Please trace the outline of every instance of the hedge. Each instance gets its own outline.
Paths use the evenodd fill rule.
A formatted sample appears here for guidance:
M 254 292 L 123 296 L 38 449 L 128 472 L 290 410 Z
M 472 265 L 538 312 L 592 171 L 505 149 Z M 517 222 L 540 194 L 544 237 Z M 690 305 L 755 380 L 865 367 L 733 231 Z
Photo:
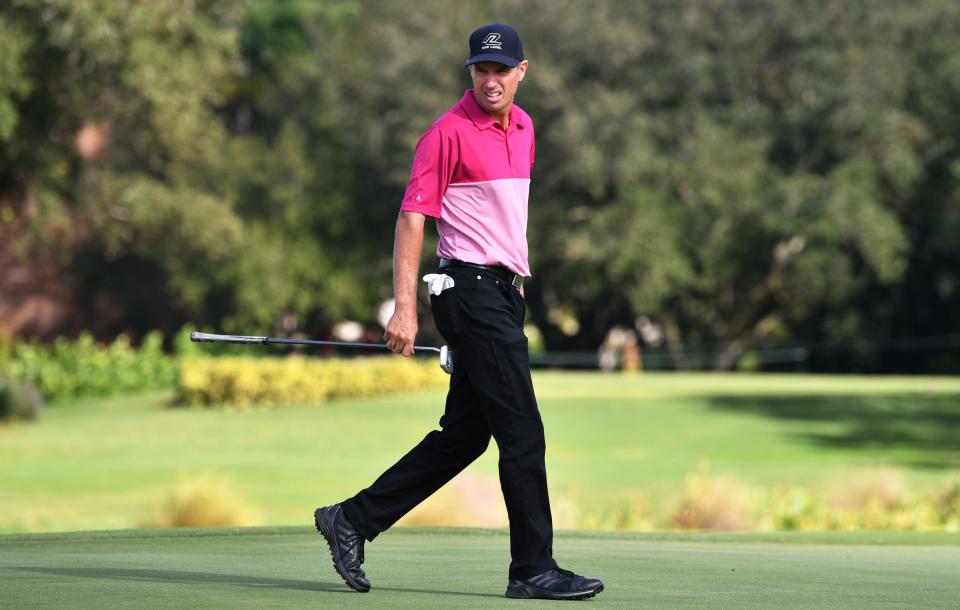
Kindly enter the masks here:
M 15 343 L 10 350 L 9 375 L 16 380 L 33 383 L 47 400 L 54 402 L 67 399 L 102 396 L 125 392 L 171 388 L 176 378 L 177 362 L 172 356 L 165 354 L 162 348 L 163 338 L 159 332 L 154 331 L 147 334 L 139 348 L 132 347 L 126 335 L 119 335 L 111 345 L 99 345 L 88 332 L 73 341 L 61 337 L 50 345 L 34 343 Z
M 182 359 L 177 384 L 176 404 L 191 406 L 225 406 L 246 407 L 262 405 L 318 403 L 340 398 L 376 396 L 384 394 L 446 387 L 449 378 L 438 366 L 435 359 L 410 359 L 393 356 L 346 359 L 313 359 L 300 356 L 290 356 L 282 358 L 204 357 Z

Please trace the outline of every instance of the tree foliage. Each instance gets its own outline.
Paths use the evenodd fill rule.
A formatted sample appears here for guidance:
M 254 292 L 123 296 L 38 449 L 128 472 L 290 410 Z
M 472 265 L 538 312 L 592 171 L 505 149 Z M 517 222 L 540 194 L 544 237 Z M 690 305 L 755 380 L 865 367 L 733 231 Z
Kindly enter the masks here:
M 792 342 L 843 344 L 958 332 L 960 317 L 960 8 L 950 0 L 764 3 L 746 0 L 660 1 L 493 0 L 465 5 L 433 0 L 419 3 L 280 0 L 127 3 L 14 0 L 0 15 L 0 206 L 19 253 L 53 252 L 74 287 L 80 317 L 102 334 L 178 328 L 185 320 L 244 332 L 301 329 L 319 335 L 344 316 L 374 323 L 377 303 L 389 296 L 392 227 L 417 138 L 470 84 L 462 67 L 469 31 L 493 19 L 513 23 L 522 33 L 531 67 L 517 100 L 533 117 L 538 135 L 529 229 L 534 277 L 527 294 L 532 318 L 551 349 L 593 349 L 612 325 L 631 325 L 642 315 L 664 328 L 665 348 L 721 346 L 715 366 L 728 367 L 748 348 Z

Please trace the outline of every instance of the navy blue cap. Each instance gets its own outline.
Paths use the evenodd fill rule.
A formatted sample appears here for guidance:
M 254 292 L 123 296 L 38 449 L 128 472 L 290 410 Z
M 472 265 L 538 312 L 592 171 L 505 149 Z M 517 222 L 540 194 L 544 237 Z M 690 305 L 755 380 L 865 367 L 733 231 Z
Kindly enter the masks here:
M 513 27 L 499 22 L 481 26 L 472 32 L 469 39 L 470 57 L 465 63 L 466 66 L 483 62 L 495 62 L 514 67 L 524 60 L 523 46 L 518 33 Z

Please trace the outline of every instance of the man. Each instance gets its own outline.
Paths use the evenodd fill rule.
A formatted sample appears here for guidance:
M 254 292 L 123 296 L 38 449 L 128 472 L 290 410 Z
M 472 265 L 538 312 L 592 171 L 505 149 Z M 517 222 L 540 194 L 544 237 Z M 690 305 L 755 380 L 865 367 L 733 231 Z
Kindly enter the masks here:
M 603 591 L 603 582 L 560 569 L 552 557 L 552 523 L 544 460 L 545 446 L 543 428 L 530 376 L 524 320 L 523 279 L 528 276 L 526 229 L 530 172 L 534 162 L 534 132 L 530 117 L 512 102 L 528 67 L 518 33 L 508 25 L 494 23 L 476 29 L 469 38 L 470 57 L 466 62 L 474 86 L 421 137 L 396 227 L 394 254 L 395 311 L 385 330 L 386 343 L 396 354 L 411 356 L 417 331 L 416 296 L 418 270 L 426 215 L 435 218 L 439 234 L 440 275 L 429 289 L 435 323 L 454 353 L 454 367 L 440 431 L 433 431 L 369 487 L 340 504 L 317 509 L 314 521 L 330 546 L 336 570 L 353 589 L 367 592 L 371 586 L 362 569 L 364 540 L 371 541 L 481 455 L 493 436 L 500 450 L 500 480 L 510 522 L 511 558 L 507 598 L 584 599 Z

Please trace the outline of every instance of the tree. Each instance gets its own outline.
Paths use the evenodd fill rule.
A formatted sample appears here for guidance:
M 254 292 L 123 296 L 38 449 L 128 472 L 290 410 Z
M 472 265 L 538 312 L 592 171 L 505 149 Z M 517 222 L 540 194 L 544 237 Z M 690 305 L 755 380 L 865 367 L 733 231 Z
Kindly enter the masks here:
M 377 304 L 391 294 L 389 242 L 419 134 L 470 85 L 465 71 L 466 35 L 478 24 L 502 19 L 519 27 L 532 65 L 517 100 L 532 116 L 539 136 L 528 226 L 534 277 L 527 287 L 530 320 L 541 329 L 548 349 L 594 349 L 610 328 L 644 317 L 663 328 L 667 349 L 682 367 L 685 349 L 713 353 L 712 366 L 729 369 L 749 349 L 788 343 L 826 344 L 837 350 L 919 336 L 960 332 L 958 105 L 960 98 L 960 9 L 952 1 L 759 3 L 747 0 L 659 1 L 494 0 L 464 5 L 435 0 L 419 3 L 416 12 L 397 2 L 286 1 L 113 3 L 18 0 L 0 14 L 0 216 L 21 255 L 41 253 L 63 269 L 84 324 L 96 320 L 98 333 L 177 327 L 185 321 L 247 332 L 298 329 L 321 335 L 344 316 L 373 324 Z M 864 353 L 854 359 L 819 358 L 813 366 L 883 368 Z M 949 357 L 942 362 L 900 361 L 896 367 L 957 367 Z

